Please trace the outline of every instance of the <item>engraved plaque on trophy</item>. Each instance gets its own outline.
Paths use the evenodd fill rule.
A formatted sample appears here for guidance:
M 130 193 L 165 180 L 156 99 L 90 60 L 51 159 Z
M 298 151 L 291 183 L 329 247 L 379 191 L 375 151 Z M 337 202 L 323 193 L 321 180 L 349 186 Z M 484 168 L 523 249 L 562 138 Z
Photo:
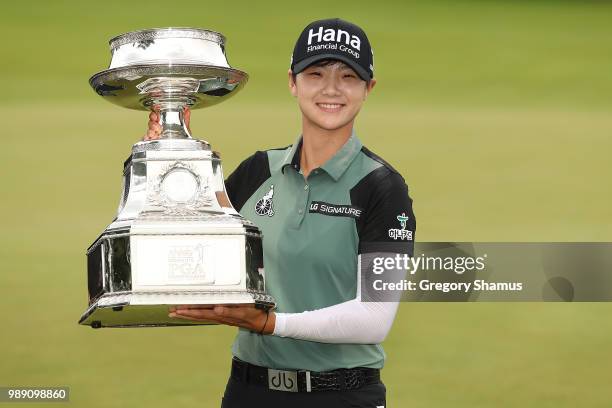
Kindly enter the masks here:
M 154 110 L 160 113 L 161 139 L 136 143 L 124 165 L 122 194 L 116 218 L 87 250 L 89 306 L 78 323 L 95 327 L 126 327 L 196 325 L 205 323 L 167 317 L 171 305 L 197 305 L 201 306 L 251 304 L 261 308 L 274 308 L 274 299 L 265 293 L 261 232 L 255 225 L 238 214 L 227 201 L 220 159 L 212 150 L 209 143 L 192 137 L 183 120 L 184 108 L 198 109 L 222 102 L 239 91 L 248 79 L 247 74 L 229 66 L 225 53 L 225 37 L 213 31 L 189 28 L 166 28 L 135 31 L 110 39 L 112 58 L 109 68 L 90 77 L 90 85 L 103 98 L 122 107 L 145 111 Z

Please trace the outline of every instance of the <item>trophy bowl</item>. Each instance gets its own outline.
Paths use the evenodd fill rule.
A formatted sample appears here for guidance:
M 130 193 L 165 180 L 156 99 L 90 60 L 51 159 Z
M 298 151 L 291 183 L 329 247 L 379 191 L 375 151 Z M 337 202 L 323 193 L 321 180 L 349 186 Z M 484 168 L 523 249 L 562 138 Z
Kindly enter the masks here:
M 247 74 L 229 66 L 225 53 L 225 37 L 217 32 L 193 28 L 161 28 L 130 32 L 109 40 L 112 56 L 109 68 L 92 76 L 89 82 L 98 95 L 115 104 L 129 109 L 158 111 L 163 131 L 159 140 L 137 142 L 124 164 L 122 193 L 116 217 L 87 250 L 87 266 L 89 306 L 78 322 L 95 328 L 199 325 L 211 323 L 168 318 L 171 305 L 192 305 L 196 307 L 213 307 L 217 305 L 253 305 L 264 310 L 275 307 L 274 299 L 265 293 L 262 244 L 262 234 L 255 224 L 238 214 L 227 198 L 220 159 L 207 142 L 193 138 L 184 122 L 183 110 L 203 108 L 222 102 L 242 89 L 248 79 Z

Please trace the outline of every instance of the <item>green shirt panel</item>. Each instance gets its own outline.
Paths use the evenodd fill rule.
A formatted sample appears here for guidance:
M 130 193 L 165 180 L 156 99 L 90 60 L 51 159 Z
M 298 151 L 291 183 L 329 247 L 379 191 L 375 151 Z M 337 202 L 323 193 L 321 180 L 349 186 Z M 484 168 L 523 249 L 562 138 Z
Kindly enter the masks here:
M 271 175 L 242 206 L 241 214 L 255 223 L 263 233 L 263 244 L 266 291 L 277 300 L 277 312 L 296 313 L 323 308 L 355 298 L 357 285 L 357 255 L 359 239 L 354 218 L 346 216 L 333 216 L 309 212 L 310 202 L 317 201 L 340 205 L 351 205 L 350 191 L 362 178 L 381 165 L 361 152 L 361 144 L 354 134 L 341 150 L 323 166 L 310 174 L 307 181 L 290 163 L 299 143 L 284 150 L 271 150 L 267 152 Z M 262 336 L 241 328 L 232 348 L 233 354 L 245 361 L 265 367 L 319 371 L 360 366 L 379 368 L 383 367 L 385 355 L 380 345 L 342 344 L 323 343 L 271 336 Z M 272 210 L 262 215 L 256 213 L 256 204 L 272 192 Z

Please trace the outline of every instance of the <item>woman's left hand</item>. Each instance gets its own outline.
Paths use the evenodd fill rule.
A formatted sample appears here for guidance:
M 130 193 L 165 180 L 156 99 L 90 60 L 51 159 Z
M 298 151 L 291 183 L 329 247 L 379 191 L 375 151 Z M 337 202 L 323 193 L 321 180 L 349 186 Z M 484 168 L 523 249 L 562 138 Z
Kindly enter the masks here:
M 261 333 L 266 335 L 274 333 L 275 321 L 275 315 L 273 311 L 266 312 L 265 310 L 258 309 L 251 305 L 229 306 L 216 306 L 213 308 L 198 308 L 192 305 L 179 305 L 170 307 L 169 317 L 200 321 L 209 321 L 232 326 L 241 327 L 257 333 Z

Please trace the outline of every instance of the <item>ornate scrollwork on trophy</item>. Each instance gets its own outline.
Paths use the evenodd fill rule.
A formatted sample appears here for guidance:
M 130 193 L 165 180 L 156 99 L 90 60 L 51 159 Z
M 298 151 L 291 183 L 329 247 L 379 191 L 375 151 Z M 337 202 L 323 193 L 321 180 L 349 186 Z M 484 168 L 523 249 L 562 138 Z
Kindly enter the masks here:
M 203 180 L 192 165 L 179 161 L 177 161 L 166 166 L 157 178 L 147 199 L 151 205 L 163 208 L 163 215 L 186 216 L 197 216 L 199 212 L 212 205 L 213 201 L 210 191 L 209 182 L 206 177 Z

